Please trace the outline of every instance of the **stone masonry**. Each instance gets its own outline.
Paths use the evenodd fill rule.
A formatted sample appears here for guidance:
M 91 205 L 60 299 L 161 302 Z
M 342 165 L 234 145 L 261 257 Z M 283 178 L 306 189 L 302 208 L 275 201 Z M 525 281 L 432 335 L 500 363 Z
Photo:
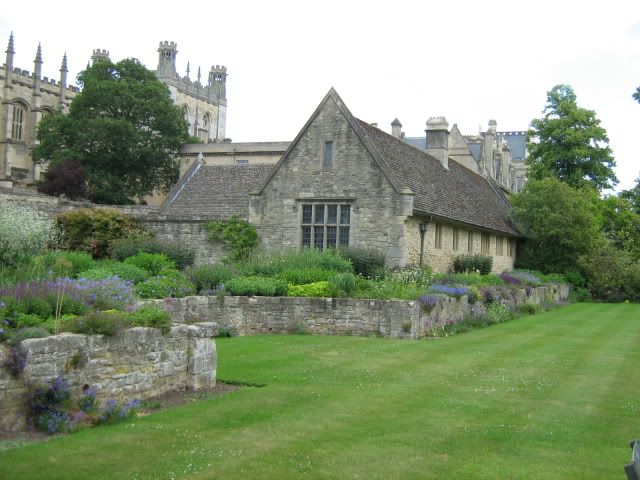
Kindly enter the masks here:
M 60 375 L 69 381 L 74 397 L 79 398 L 85 385 L 97 389 L 97 398 L 101 400 L 112 399 L 126 400 L 150 398 L 167 392 L 204 389 L 215 386 L 217 358 L 215 344 L 212 338 L 217 332 L 217 325 L 210 323 L 199 323 L 190 325 L 174 325 L 168 334 L 164 335 L 157 329 L 140 327 L 129 329 L 113 337 L 98 335 L 84 335 L 65 333 L 45 338 L 25 340 L 20 344 L 27 352 L 27 366 L 18 378 L 12 377 L 4 368 L 0 368 L 0 430 L 13 430 L 24 428 L 23 398 L 28 383 L 45 383 Z M 0 365 L 4 364 L 9 348 L 0 345 Z

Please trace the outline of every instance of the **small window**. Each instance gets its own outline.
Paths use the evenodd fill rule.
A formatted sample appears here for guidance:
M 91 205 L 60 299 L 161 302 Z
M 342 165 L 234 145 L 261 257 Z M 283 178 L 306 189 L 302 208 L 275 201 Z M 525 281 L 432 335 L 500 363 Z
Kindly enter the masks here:
M 323 169 L 328 170 L 333 168 L 333 142 L 331 141 L 324 142 L 323 161 Z
M 439 223 L 435 223 L 435 248 L 440 249 L 442 248 L 442 225 Z
M 453 250 L 458 252 L 459 248 L 459 228 L 453 226 L 452 231 L 452 238 Z
M 496 237 L 496 255 L 502 256 L 503 254 L 503 237 Z
M 490 254 L 490 238 L 491 238 L 490 234 L 486 233 L 482 233 L 481 236 L 481 254 L 486 255 Z
M 18 140 L 20 140 L 23 138 L 25 117 L 26 117 L 25 108 L 19 104 L 13 104 L 12 125 L 12 129 L 11 138 Z
M 238 159 L 240 160 L 236 160 L 236 164 L 240 165 L 244 165 L 249 164 L 249 160 L 243 159 Z
M 474 235 L 472 231 L 469 231 L 468 234 L 468 244 L 467 248 L 469 253 L 473 253 L 474 249 Z

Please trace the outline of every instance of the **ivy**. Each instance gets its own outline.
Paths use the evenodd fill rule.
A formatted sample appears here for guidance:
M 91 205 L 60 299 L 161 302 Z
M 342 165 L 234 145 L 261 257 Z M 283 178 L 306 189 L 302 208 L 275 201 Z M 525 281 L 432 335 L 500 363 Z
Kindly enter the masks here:
M 213 242 L 220 241 L 231 250 L 233 258 L 237 260 L 248 254 L 251 250 L 258 242 L 258 237 L 256 228 L 244 220 L 237 216 L 232 216 L 229 220 L 211 221 L 204 225 L 208 232 L 209 241 Z

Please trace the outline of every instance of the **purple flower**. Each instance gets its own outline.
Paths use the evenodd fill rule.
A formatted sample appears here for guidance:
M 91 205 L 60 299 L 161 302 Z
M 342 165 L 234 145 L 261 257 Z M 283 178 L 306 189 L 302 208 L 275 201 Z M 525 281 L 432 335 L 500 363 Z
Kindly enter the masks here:
M 444 294 L 451 296 L 458 297 L 468 294 L 468 288 L 464 287 L 455 287 L 444 285 L 432 285 L 429 290 L 432 292 Z

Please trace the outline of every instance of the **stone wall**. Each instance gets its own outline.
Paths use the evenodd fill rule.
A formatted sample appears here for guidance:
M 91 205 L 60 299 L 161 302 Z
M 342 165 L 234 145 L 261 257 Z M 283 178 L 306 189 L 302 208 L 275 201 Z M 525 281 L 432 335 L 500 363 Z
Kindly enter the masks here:
M 45 338 L 25 340 L 20 344 L 27 353 L 26 367 L 18 378 L 12 377 L 4 368 L 0 368 L 0 430 L 16 430 L 24 427 L 23 397 L 28 383 L 45 383 L 60 375 L 69 381 L 74 397 L 81 397 L 84 385 L 97 389 L 97 399 L 104 400 L 111 398 L 123 400 L 148 398 L 172 391 L 196 390 L 215 386 L 217 360 L 215 344 L 212 338 L 217 332 L 217 326 L 208 322 L 190 325 L 174 325 L 168 334 L 162 335 L 158 329 L 140 327 L 129 329 L 113 337 L 98 335 L 82 335 L 66 333 Z M 5 344 L 0 349 L 0 365 L 3 365 L 9 350 Z
M 456 323 L 470 315 L 480 315 L 487 312 L 483 304 L 470 304 L 466 296 L 459 298 L 442 298 L 434 308 L 427 312 L 417 301 L 283 297 L 239 297 L 229 296 L 219 297 L 193 296 L 178 299 L 151 300 L 147 303 L 154 303 L 168 311 L 175 323 L 215 322 L 218 326 L 233 335 L 308 333 L 323 335 L 340 335 L 379 336 L 397 338 L 423 338 L 431 330 L 447 323 Z M 566 284 L 527 290 L 517 290 L 511 301 L 513 307 L 527 303 L 537 305 L 567 301 L 570 291 Z
M 158 211 L 158 207 L 137 205 L 113 206 L 92 204 L 87 202 L 68 201 L 45 195 L 26 189 L 0 187 L 0 203 L 15 203 L 21 205 L 29 205 L 51 217 L 54 217 L 59 214 L 81 208 L 105 208 L 114 209 L 131 216 L 140 221 L 143 226 L 153 232 L 158 240 L 179 243 L 191 248 L 196 254 L 195 264 L 215 263 L 227 254 L 222 244 L 212 244 L 208 241 L 206 231 L 202 228 L 208 219 L 200 218 L 190 218 L 178 219 L 160 215 Z

